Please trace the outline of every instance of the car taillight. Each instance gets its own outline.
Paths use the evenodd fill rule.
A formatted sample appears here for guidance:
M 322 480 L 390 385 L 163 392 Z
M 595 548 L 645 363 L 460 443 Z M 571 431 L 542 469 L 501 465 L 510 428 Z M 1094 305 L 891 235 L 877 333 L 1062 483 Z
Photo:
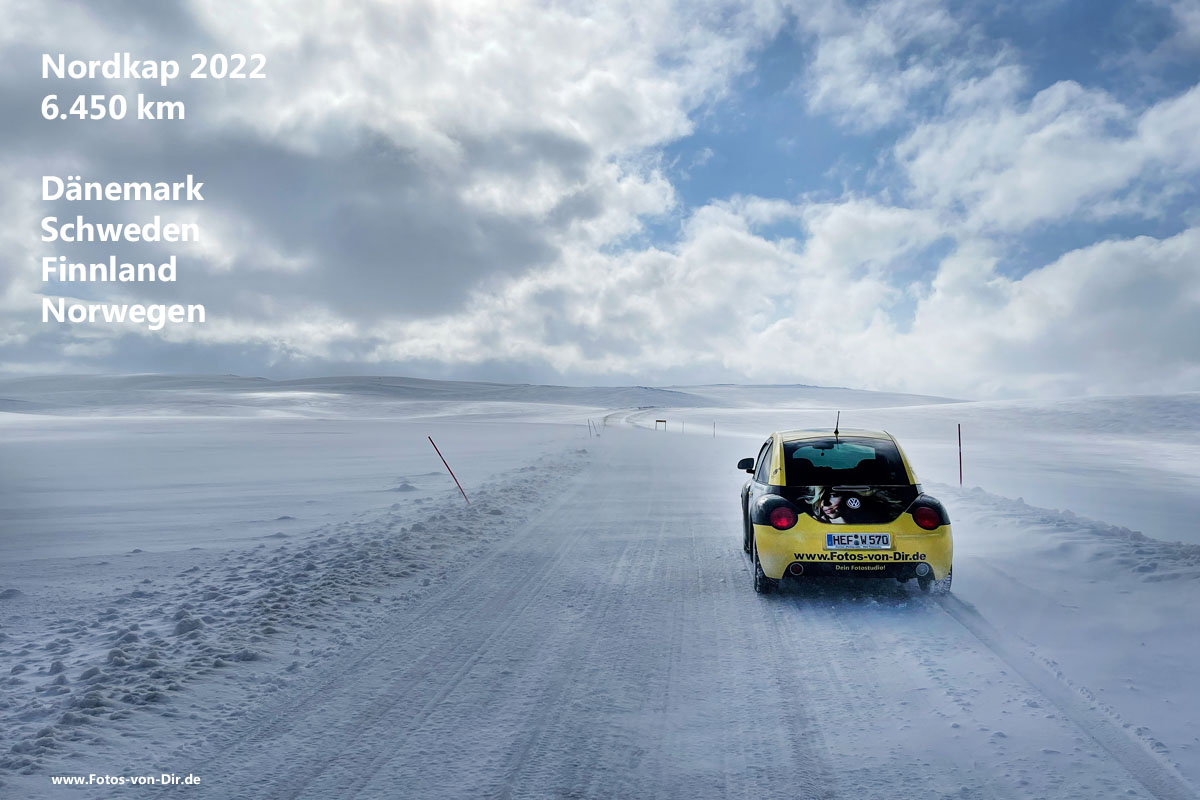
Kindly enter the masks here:
M 922 506 L 913 510 L 912 515 L 917 525 L 922 528 L 928 530 L 933 530 L 937 528 L 941 525 L 941 515 L 934 509 L 926 506 Z
M 785 530 L 793 527 L 796 523 L 798 518 L 795 510 L 782 505 L 772 510 L 769 515 L 769 521 L 772 527 L 779 530 Z

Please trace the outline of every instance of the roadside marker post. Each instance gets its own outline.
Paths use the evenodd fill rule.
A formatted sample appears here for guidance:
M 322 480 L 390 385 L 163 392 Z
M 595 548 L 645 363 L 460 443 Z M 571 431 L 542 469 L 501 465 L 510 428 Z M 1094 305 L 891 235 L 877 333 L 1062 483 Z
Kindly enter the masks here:
M 961 422 L 957 424 L 958 431 L 958 452 L 959 466 L 960 488 L 963 483 L 962 448 Z
M 467 504 L 469 506 L 469 500 L 460 483 L 437 446 L 432 439 L 431 436 L 428 436 L 429 441 L 446 467 Z

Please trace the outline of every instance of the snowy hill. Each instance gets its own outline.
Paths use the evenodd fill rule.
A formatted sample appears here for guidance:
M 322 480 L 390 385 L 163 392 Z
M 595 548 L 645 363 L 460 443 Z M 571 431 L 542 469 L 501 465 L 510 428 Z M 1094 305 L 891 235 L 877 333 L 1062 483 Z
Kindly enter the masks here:
M 725 404 L 679 391 L 644 387 L 578 387 L 429 380 L 415 378 L 350 376 L 277 381 L 233 376 L 187 376 L 141 375 L 133 376 L 68 376 L 0 380 L 0 411 L 36 413 L 110 413 L 251 414 L 272 411 L 301 414 L 344 413 L 359 415 L 408 413 L 413 403 L 525 403 L 570 405 L 593 408 L 672 407 Z

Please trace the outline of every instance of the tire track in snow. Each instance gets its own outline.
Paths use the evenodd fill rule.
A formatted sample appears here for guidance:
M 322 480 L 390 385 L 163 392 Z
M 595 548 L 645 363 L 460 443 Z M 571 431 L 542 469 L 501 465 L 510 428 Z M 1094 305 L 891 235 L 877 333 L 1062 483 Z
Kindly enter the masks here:
M 592 614 L 575 632 L 583 641 L 581 664 L 570 663 L 579 643 L 567 643 L 538 669 L 547 677 L 531 698 L 555 706 L 548 710 L 535 704 L 521 726 L 512 724 L 512 699 L 497 700 L 499 707 L 481 708 L 476 723 L 516 742 L 503 763 L 479 761 L 485 749 L 469 739 L 461 746 L 477 776 L 448 775 L 439 790 L 446 796 L 496 796 L 484 780 L 507 775 L 501 787 L 513 797 L 762 797 L 786 787 L 802 790 L 819 783 L 810 776 L 826 759 L 812 727 L 789 730 L 795 698 L 780 694 L 777 683 L 769 683 L 758 715 L 745 702 L 770 634 L 767 629 L 739 624 L 758 600 L 734 588 L 739 562 L 726 557 L 724 534 L 715 533 L 711 520 L 728 518 L 718 493 L 701 497 L 687 490 L 691 476 L 653 453 L 631 453 L 615 444 L 617 462 L 595 475 L 597 486 L 577 499 L 578 515 L 594 527 L 562 576 L 550 577 L 555 584 L 597 581 L 603 591 L 580 596 Z M 383 796 L 387 787 L 414 785 L 428 771 L 410 765 L 405 773 L 391 767 L 365 788 L 364 796 Z M 455 711 L 448 710 L 435 718 L 442 728 L 412 740 L 406 747 L 437 757 L 428 748 L 454 729 Z M 530 682 L 510 678 L 504 690 L 522 691 Z M 451 701 L 475 698 L 467 684 Z M 538 603 L 528 624 L 535 624 L 544 604 Z M 613 567 L 622 556 L 629 568 Z M 674 447 L 659 453 L 669 459 Z
M 525 607 L 513 615 L 502 639 L 492 649 L 496 654 L 537 653 L 526 669 L 505 681 L 505 691 L 497 693 L 486 680 L 470 684 L 461 680 L 442 695 L 436 708 L 398 733 L 378 732 L 387 745 L 368 765 L 353 767 L 354 778 L 342 781 L 332 774 L 323 776 L 309 788 L 327 793 L 346 790 L 368 796 L 389 796 L 391 788 L 420 780 L 411 772 L 424 766 L 410 763 L 407 757 L 414 749 L 424 752 L 427 761 L 444 754 L 437 749 L 451 747 L 471 751 L 473 764 L 452 780 L 469 783 L 457 793 L 466 796 L 508 797 L 548 724 L 565 712 L 561 700 L 581 669 L 590 662 L 596 641 L 559 626 L 543 628 L 529 624 L 529 614 L 552 615 L 565 604 L 552 590 L 557 588 L 554 579 L 565 561 L 559 560 L 543 579 Z M 510 737 L 496 736 L 512 743 L 507 746 L 493 742 L 480 745 L 484 752 L 472 751 L 460 734 L 464 726 L 472 724 L 484 710 L 508 726 L 516 719 L 523 728 Z M 589 627 L 604 622 L 623 598 L 613 594 L 601 595 L 601 581 L 588 581 L 572 593 L 570 604 L 589 609 Z M 576 545 L 597 534 L 595 530 L 579 527 L 570 538 Z M 568 529 L 572 526 L 554 518 L 547 521 L 547 534 Z M 618 572 L 627 556 L 623 547 L 613 558 Z M 440 788 L 447 793 L 454 793 L 449 781 Z M 486 752 L 489 743 L 499 753 Z
M 480 643 L 463 654 L 455 653 L 460 660 L 457 664 L 441 662 L 415 680 L 407 677 L 413 670 L 391 680 L 392 687 L 380 695 L 369 688 L 352 693 L 360 700 L 367 700 L 365 710 L 351 716 L 347 731 L 332 748 L 320 748 L 322 755 L 306 760 L 302 769 L 288 769 L 286 777 L 275 782 L 266 796 L 272 798 L 291 798 L 300 796 L 324 773 L 334 767 L 336 773 L 355 776 L 341 784 L 335 776 L 330 780 L 340 791 L 347 788 L 352 792 L 375 774 L 380 762 L 375 758 L 361 764 L 363 756 L 358 752 L 366 741 L 368 749 L 401 743 L 395 735 L 382 739 L 370 737 L 380 727 L 402 724 L 406 732 L 419 728 L 490 650 L 500 644 L 528 606 L 533 603 L 545 585 L 545 580 L 567 557 L 578 538 L 563 541 L 555 555 L 519 582 L 505 601 L 488 609 L 488 613 L 469 620 L 471 630 L 485 628 L 491 631 Z M 392 711 L 414 695 L 426 695 L 433 688 L 433 694 L 423 698 L 415 713 L 398 720 L 392 718 Z M 373 682 L 379 676 L 368 668 L 354 686 Z M 441 647 L 429 647 L 427 658 L 443 655 Z M 462 631 L 458 630 L 452 638 L 459 639 Z M 339 695 L 346 692 L 339 687 Z
M 843 588 L 816 586 L 816 594 L 796 596 L 793 602 L 805 622 L 803 631 L 826 631 L 818 651 L 837 654 L 836 658 L 818 658 L 814 672 L 824 671 L 829 688 L 836 694 L 866 699 L 847 708 L 856 730 L 867 731 L 882 724 L 881 737 L 893 737 L 886 762 L 906 764 L 907 770 L 860 766 L 853 773 L 856 783 L 852 796 L 936 792 L 980 798 L 1024 798 L 1032 794 L 1027 787 L 1015 786 L 987 762 L 976 759 L 965 765 L 959 750 L 928 743 L 938 732 L 936 722 L 945 715 L 938 703 L 927 701 L 927 680 L 950 695 L 958 695 L 963 688 L 951 686 L 934 659 L 943 655 L 937 647 L 931 647 L 930 636 L 936 636 L 921 620 L 922 597 L 885 581 L 860 585 L 850 582 Z M 969 702 L 956 701 L 957 706 L 975 722 L 996 723 L 993 719 L 977 717 Z M 830 724 L 831 732 L 846 727 Z M 897 719 L 901 736 L 895 739 Z M 923 743 L 918 749 L 911 749 L 914 742 Z
M 1071 790 L 1071 773 L 1054 770 L 1049 764 L 1037 762 L 1034 752 L 1022 751 L 964 763 L 958 746 L 933 746 L 930 735 L 942 736 L 935 721 L 945 716 L 926 691 L 931 687 L 958 696 L 971 687 L 963 662 L 947 661 L 946 652 L 961 652 L 969 664 L 980 657 L 1013 666 L 987 643 L 972 636 L 976 657 L 953 646 L 964 626 L 950 619 L 952 627 L 942 632 L 922 619 L 922 609 L 942 616 L 938 601 L 887 584 L 816 583 L 787 586 L 780 594 L 761 598 L 771 613 L 785 651 L 792 656 L 797 690 L 831 698 L 827 704 L 816 703 L 817 730 L 825 733 L 830 753 L 845 752 L 845 731 L 854 731 L 851 740 L 891 743 L 891 752 L 882 763 L 867 750 L 832 770 L 839 794 L 852 797 L 931 791 L 974 797 L 1019 798 L 1046 791 L 1057 797 L 1093 797 L 1089 790 Z M 967 715 L 961 733 L 970 734 L 969 721 L 988 731 L 1000 718 L 964 699 L 956 713 Z M 1046 786 L 1036 790 L 1008 774 L 1014 767 L 1036 770 Z M 896 738 L 896 719 L 912 717 L 914 735 Z M 1080 728 L 1075 715 L 1059 707 L 1060 725 L 1077 732 Z M 1129 785 L 1146 785 L 1122 763 L 1117 769 Z M 750 592 L 752 563 L 743 555 L 745 591 Z M 995 678 L 979 685 L 994 697 L 1007 689 L 992 683 Z M 952 637 L 940 645 L 928 646 L 948 632 Z M 1012 686 L 1030 686 L 1019 673 Z M 906 765 L 904 770 L 888 769 L 889 763 Z M 1103 784 L 1104 776 L 1089 775 Z M 1189 793 L 1165 797 L 1194 797 Z
M 575 636 L 567 652 L 559 660 L 569 665 L 566 669 L 558 669 L 548 682 L 537 703 L 535 715 L 531 718 L 527 734 L 520 738 L 520 743 L 502 770 L 501 789 L 497 797 L 501 800 L 508 800 L 519 795 L 517 789 L 533 754 L 541 749 L 554 728 L 560 725 L 568 712 L 567 697 L 573 685 L 579 681 L 578 675 L 590 665 L 596 664 L 601 639 L 584 636 Z M 603 625 L 624 598 L 614 592 L 610 592 L 601 608 L 589 620 L 591 624 Z M 626 541 L 617 560 L 616 573 L 626 569 L 630 542 Z M 590 678 L 584 677 L 582 682 L 587 683 Z
M 213 792 L 216 785 L 229 784 L 224 796 L 244 796 L 248 785 L 259 785 L 261 790 L 250 792 L 248 796 L 289 797 L 285 789 L 319 773 L 310 763 L 297 775 L 288 774 L 274 783 L 259 769 L 247 770 L 253 774 L 239 781 L 221 764 L 257 764 L 260 757 L 246 757 L 275 740 L 293 733 L 294 724 L 313 708 L 329 702 L 329 697 L 347 686 L 347 676 L 367 675 L 358 680 L 366 680 L 374 676 L 366 669 L 390 648 L 403 648 L 414 643 L 427 630 L 419 626 L 403 626 L 395 629 L 366 650 L 355 654 L 351 661 L 329 666 L 316 684 L 282 706 L 269 708 L 270 718 L 238 731 L 195 769 L 207 775 L 222 775 L 208 782 L 204 793 Z M 431 615 L 493 568 L 492 558 L 517 550 L 535 535 L 545 520 L 559 513 L 572 494 L 568 490 L 559 499 L 522 526 L 514 536 L 490 554 L 462 572 L 407 613 L 415 620 Z M 564 539 L 558 543 L 556 554 L 541 570 L 527 576 L 514 590 L 513 595 L 538 580 L 565 556 L 564 551 L 571 541 Z M 331 763 L 336 757 L 320 746 L 321 738 L 330 734 L 328 730 L 304 743 L 322 754 L 315 759 L 318 765 Z M 575 487 L 584 479 L 578 474 L 567 486 Z M 287 765 L 276 761 L 276 768 L 286 770 Z M 339 719 L 339 715 L 333 714 L 328 719 Z
M 550 688 L 521 745 L 512 755 L 506 767 L 504 785 L 499 796 L 505 798 L 547 795 L 581 797 L 602 797 L 616 794 L 613 783 L 620 780 L 621 768 L 630 766 L 627 759 L 622 764 L 611 764 L 608 760 L 625 752 L 611 730 L 601 725 L 580 731 L 578 716 L 594 712 L 595 688 L 603 686 L 620 674 L 626 654 L 611 651 L 611 641 L 592 631 L 603 631 L 619 609 L 628 607 L 628 594 L 608 588 L 594 623 L 590 614 L 587 630 L 577 633 L 575 645 L 582 654 L 569 671 L 561 670 L 550 682 Z M 642 565 L 641 553 L 632 539 L 626 538 L 620 546 L 619 568 L 612 571 L 612 576 L 627 584 L 629 574 Z
M 355 754 L 353 759 L 342 758 L 340 753 L 314 773 L 296 794 L 311 790 L 323 796 L 339 792 L 355 795 L 374 780 L 380 771 L 439 710 L 451 695 L 459 691 L 465 680 L 487 655 L 499 648 L 514 646 L 510 634 L 520 621 L 525 611 L 545 594 L 547 579 L 571 554 L 576 537 L 542 568 L 521 584 L 522 600 L 519 604 L 503 606 L 480 617 L 490 623 L 496 616 L 503 622 L 494 626 L 490 635 L 457 664 L 457 669 L 429 695 L 430 683 L 408 682 L 398 691 L 378 700 L 369 718 L 359 718 L 358 741 L 346 744 L 361 749 L 365 740 L 366 755 Z M 392 714 L 403 701 L 414 698 L 424 700 L 415 713 Z
M 1195 800 L 1200 794 L 1169 766 L 1163 763 L 1109 721 L 1097 715 L 1074 690 L 1007 641 L 1007 637 L 998 631 L 970 604 L 951 594 L 937 599 L 937 604 L 1023 679 L 1045 697 L 1068 719 L 1125 769 L 1133 779 L 1159 800 Z
M 710 535 L 707 523 L 722 507 L 695 509 L 696 498 L 679 490 L 677 470 L 651 468 L 634 496 L 644 508 L 599 507 L 594 513 L 605 520 L 599 536 L 622 541 L 629 568 L 614 572 L 601 606 L 619 597 L 609 624 L 590 625 L 579 634 L 592 641 L 585 663 L 555 698 L 556 709 L 531 721 L 547 725 L 522 756 L 524 767 L 506 790 L 514 797 L 762 797 L 784 786 L 808 786 L 808 781 L 796 778 L 806 766 L 823 763 L 816 737 L 788 734 L 786 720 L 775 711 L 783 705 L 773 698 L 764 703 L 771 725 L 758 727 L 745 702 L 745 680 L 756 663 L 758 648 L 748 641 L 763 632 L 739 625 L 739 617 L 755 600 L 733 590 L 736 563 L 723 557 L 723 540 Z M 591 564 L 607 561 L 604 545 L 586 553 Z M 601 479 L 617 480 L 629 466 L 618 465 Z M 628 502 L 628 485 L 614 490 Z

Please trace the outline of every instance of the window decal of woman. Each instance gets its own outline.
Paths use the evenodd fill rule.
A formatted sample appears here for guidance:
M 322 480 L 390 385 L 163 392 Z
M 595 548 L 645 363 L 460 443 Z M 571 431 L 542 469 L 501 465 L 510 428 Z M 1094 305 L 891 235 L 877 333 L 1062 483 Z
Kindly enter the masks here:
M 814 486 L 812 490 L 811 515 L 819 521 L 834 524 L 845 524 L 843 504 L 845 496 L 833 486 Z

